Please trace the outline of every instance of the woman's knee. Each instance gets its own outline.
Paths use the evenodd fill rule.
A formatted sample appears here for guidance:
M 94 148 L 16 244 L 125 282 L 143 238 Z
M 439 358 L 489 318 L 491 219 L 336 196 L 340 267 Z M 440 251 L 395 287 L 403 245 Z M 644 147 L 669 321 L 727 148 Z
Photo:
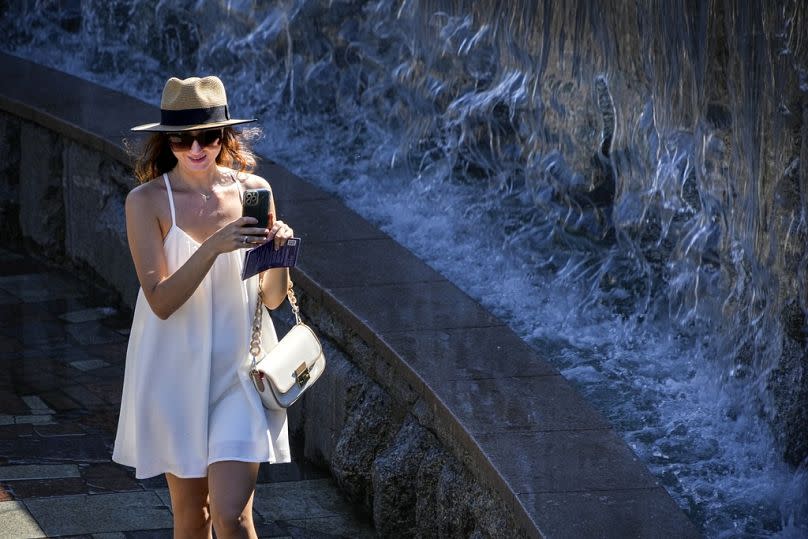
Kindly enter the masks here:
M 253 524 L 251 511 L 243 507 L 240 508 L 236 505 L 226 505 L 222 506 L 215 506 L 211 507 L 211 512 L 213 527 L 218 536 L 236 534 L 246 530 L 252 530 Z
M 182 479 L 166 473 L 167 482 L 169 486 L 175 531 L 188 532 L 188 537 L 199 537 L 199 533 L 189 533 L 209 528 L 211 521 L 207 483 L 207 478 Z M 180 537 L 185 535 L 181 532 Z
M 210 503 L 213 526 L 218 536 L 241 535 L 246 530 L 248 536 L 254 536 L 252 513 L 252 504 L 256 478 L 258 470 L 258 464 L 232 461 L 222 461 L 210 465 L 209 470 Z
M 178 530 L 191 531 L 196 531 L 208 529 L 211 524 L 211 516 L 209 507 L 206 505 L 198 506 L 193 506 L 187 505 L 174 507 L 174 528 Z

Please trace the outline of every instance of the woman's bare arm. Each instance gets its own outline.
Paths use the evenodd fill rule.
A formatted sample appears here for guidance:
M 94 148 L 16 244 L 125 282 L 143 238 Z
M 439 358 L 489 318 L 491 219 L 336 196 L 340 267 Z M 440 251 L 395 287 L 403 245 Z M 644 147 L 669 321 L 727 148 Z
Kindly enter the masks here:
M 278 308 L 286 298 L 289 280 L 289 270 L 286 268 L 273 268 L 263 272 L 262 292 L 264 305 L 273 310 Z M 275 220 L 271 228 L 267 238 L 268 241 L 274 241 L 278 246 L 286 242 L 292 233 L 291 228 L 279 234 L 276 234 L 281 227 L 285 225 L 282 221 Z M 249 188 L 270 188 L 268 182 L 264 179 L 258 176 L 250 175 L 244 184 Z M 270 208 L 269 213 L 276 218 L 277 214 L 273 195 L 270 200 Z
M 128 194 L 125 205 L 128 241 L 138 278 L 146 299 L 156 316 L 165 320 L 189 299 L 209 271 L 219 254 L 243 247 L 241 240 L 245 234 L 256 234 L 263 230 L 247 226 L 257 221 L 249 217 L 242 217 L 230 223 L 205 240 L 183 265 L 170 275 L 164 253 L 162 232 L 159 223 L 153 193 L 144 184 Z

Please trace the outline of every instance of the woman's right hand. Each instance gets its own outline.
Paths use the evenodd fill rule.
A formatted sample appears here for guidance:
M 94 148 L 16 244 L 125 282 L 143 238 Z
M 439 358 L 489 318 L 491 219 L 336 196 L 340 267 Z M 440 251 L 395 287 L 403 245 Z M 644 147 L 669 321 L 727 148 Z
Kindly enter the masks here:
M 258 221 L 253 217 L 240 217 L 220 229 L 208 238 L 205 242 L 216 254 L 220 254 L 233 251 L 239 249 L 256 247 L 267 242 L 268 229 L 254 226 Z

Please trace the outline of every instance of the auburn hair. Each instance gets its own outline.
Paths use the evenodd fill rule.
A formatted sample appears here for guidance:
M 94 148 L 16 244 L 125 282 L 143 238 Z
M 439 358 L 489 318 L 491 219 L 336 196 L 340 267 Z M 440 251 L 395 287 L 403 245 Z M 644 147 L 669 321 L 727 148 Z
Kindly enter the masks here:
M 168 133 L 160 132 L 155 132 L 148 138 L 140 149 L 130 152 L 135 154 L 134 167 L 134 175 L 139 183 L 145 183 L 173 169 L 178 161 L 172 152 L 169 142 Z M 216 158 L 217 165 L 225 166 L 239 172 L 251 172 L 255 169 L 256 163 L 255 155 L 249 145 L 249 140 L 256 138 L 260 133 L 260 128 L 250 128 L 238 131 L 230 127 L 224 127 L 220 151 Z

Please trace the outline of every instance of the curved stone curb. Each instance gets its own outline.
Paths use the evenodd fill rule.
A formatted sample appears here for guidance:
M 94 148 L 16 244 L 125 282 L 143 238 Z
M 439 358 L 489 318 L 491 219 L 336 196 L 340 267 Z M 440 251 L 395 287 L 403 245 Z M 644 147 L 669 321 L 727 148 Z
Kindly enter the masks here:
M 621 439 L 552 366 L 545 362 L 504 324 L 423 262 L 330 196 L 272 163 L 260 167 L 278 194 L 280 216 L 303 231 L 304 251 L 295 277 L 305 314 L 336 344 L 326 377 L 292 416 L 303 425 L 307 456 L 328 464 L 338 483 L 351 499 L 371 512 L 381 535 L 497 536 L 501 533 L 551 537 L 696 537 L 699 533 Z M 12 116 L 0 128 L 12 145 L 17 125 L 21 157 L 17 168 L 26 172 L 43 158 L 25 154 L 35 148 L 53 161 L 64 159 L 43 172 L 61 178 L 65 201 L 53 201 L 53 221 L 66 212 L 64 256 L 92 268 L 132 304 L 137 286 L 130 263 L 107 259 L 107 253 L 126 253 L 122 222 L 127 160 L 119 142 L 128 127 L 156 114 L 155 109 L 136 100 L 76 78 L 8 55 L 0 55 L 4 85 L 0 93 L 0 108 Z M 10 184 L 6 198 L 18 196 L 21 233 L 39 244 L 59 245 L 27 221 L 35 206 L 29 192 L 42 192 L 41 181 L 21 177 L 16 187 L 4 169 L 1 185 Z M 46 152 L 57 147 L 58 157 Z

